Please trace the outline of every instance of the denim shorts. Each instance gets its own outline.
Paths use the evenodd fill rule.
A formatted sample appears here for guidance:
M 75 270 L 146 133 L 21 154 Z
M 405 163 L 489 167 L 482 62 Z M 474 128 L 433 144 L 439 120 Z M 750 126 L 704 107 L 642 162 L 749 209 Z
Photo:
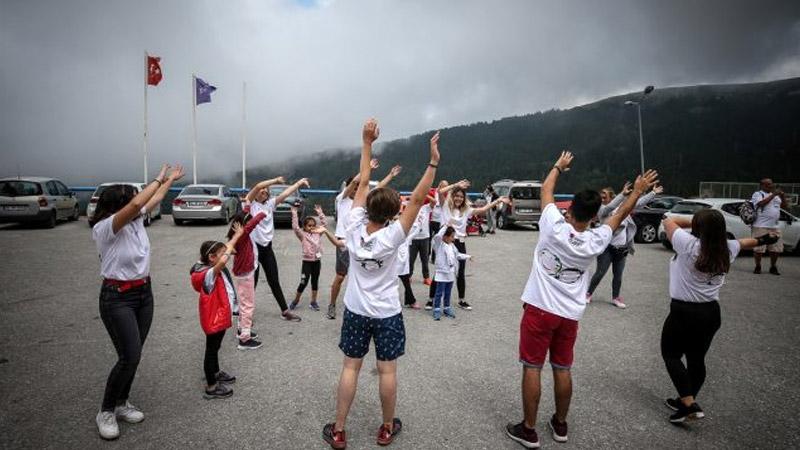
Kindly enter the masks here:
M 402 313 L 386 318 L 381 319 L 362 316 L 345 309 L 342 325 L 339 347 L 346 356 L 358 359 L 363 358 L 368 352 L 371 338 L 375 343 L 376 359 L 380 361 L 392 361 L 403 355 L 405 350 L 405 330 Z
M 336 249 L 336 253 L 335 272 L 339 275 L 344 276 L 348 274 L 350 260 L 349 257 L 349 252 L 346 248 L 344 249 L 337 247 Z

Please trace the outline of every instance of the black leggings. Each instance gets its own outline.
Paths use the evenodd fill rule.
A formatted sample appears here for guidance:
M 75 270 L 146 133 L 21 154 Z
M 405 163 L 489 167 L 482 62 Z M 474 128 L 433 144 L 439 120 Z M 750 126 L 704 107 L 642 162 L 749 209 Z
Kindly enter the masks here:
M 400 275 L 399 277 L 403 285 L 404 289 L 404 305 L 412 305 L 416 303 L 416 299 L 413 293 L 410 282 L 410 275 Z
M 216 376 L 220 369 L 219 365 L 218 352 L 225 334 L 226 330 L 221 331 L 210 335 L 206 335 L 206 344 L 204 361 L 203 365 L 207 383 L 209 385 L 214 385 L 216 382 Z
M 277 262 L 272 247 L 272 241 L 266 246 L 257 245 L 258 251 L 258 260 L 259 264 L 264 270 L 269 286 L 282 312 L 287 311 L 288 307 L 280 284 L 278 268 Z M 259 270 L 255 270 L 254 289 L 257 287 L 259 276 Z
M 297 289 L 297 293 L 302 293 L 310 280 L 312 288 L 312 291 L 318 291 L 318 284 L 321 268 L 321 260 L 315 261 L 303 261 L 302 263 L 300 284 Z
M 100 316 L 116 350 L 118 359 L 108 377 L 101 409 L 105 411 L 113 411 L 114 407 L 123 403 L 129 398 L 129 394 L 140 360 L 142 348 L 151 326 L 154 311 L 151 285 L 148 283 L 143 286 L 121 293 L 114 287 L 102 286 L 99 300 Z
M 717 301 L 701 303 L 686 302 L 673 299 L 670 306 L 670 312 L 664 324 L 661 339 L 661 352 L 669 375 L 680 397 L 697 396 L 704 382 L 706 375 L 706 371 L 704 359 L 715 334 L 721 325 L 720 307 Z M 682 356 L 686 356 L 686 365 L 681 361 Z
M 464 301 L 466 291 L 465 280 L 465 268 L 466 260 L 459 260 L 459 267 L 456 281 L 456 285 L 458 292 L 458 297 L 459 301 Z M 460 253 L 466 253 L 466 247 L 464 241 L 456 240 L 453 242 Z M 429 299 L 434 299 L 436 290 L 436 283 L 434 279 L 429 288 Z
M 415 263 L 418 255 L 419 255 L 422 266 L 423 278 L 430 278 L 429 267 L 430 241 L 428 237 L 423 239 L 413 239 L 409 247 L 410 269 L 409 276 L 413 276 Z
M 429 241 L 429 249 L 432 249 L 431 243 L 434 236 L 439 232 L 441 227 L 441 222 L 431 221 L 429 223 L 430 236 Z M 435 263 L 435 252 L 431 251 L 430 253 L 431 261 Z M 430 297 L 433 298 L 433 293 Z

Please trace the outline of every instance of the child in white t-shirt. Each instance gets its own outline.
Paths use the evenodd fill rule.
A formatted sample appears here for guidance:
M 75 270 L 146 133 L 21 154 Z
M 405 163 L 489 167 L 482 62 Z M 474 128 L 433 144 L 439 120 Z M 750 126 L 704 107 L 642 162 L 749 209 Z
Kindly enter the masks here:
M 637 178 L 633 192 L 615 214 L 598 228 L 591 228 L 590 223 L 594 220 L 601 205 L 600 193 L 593 191 L 583 191 L 576 193 L 566 216 L 562 216 L 555 204 L 554 189 L 559 175 L 568 170 L 573 157 L 570 152 L 563 152 L 542 185 L 541 194 L 542 213 L 539 223 L 539 238 L 534 253 L 531 272 L 522 297 L 525 307 L 520 327 L 519 358 L 523 366 L 523 401 L 524 421 L 517 424 L 509 423 L 506 428 L 509 437 L 529 448 L 538 448 L 539 443 L 535 428 L 540 390 L 540 373 L 548 353 L 554 376 L 556 412 L 548 423 L 555 441 L 567 442 L 567 427 L 566 418 L 572 393 L 570 368 L 573 361 L 573 349 L 577 335 L 578 325 L 586 304 L 587 270 L 596 256 L 603 252 L 612 239 L 613 231 L 618 228 L 633 208 L 637 199 L 657 181 L 657 173 L 649 171 Z
M 450 305 L 451 292 L 459 265 L 459 261 L 470 259 L 471 256 L 460 252 L 454 244 L 456 231 L 452 226 L 448 226 L 443 232 L 436 235 L 433 240 L 434 250 L 436 254 L 435 272 L 436 284 L 436 292 L 434 298 L 433 319 L 439 321 L 443 312 L 445 316 L 452 318 L 456 317 Z
M 346 448 L 345 422 L 356 391 L 358 377 L 364 357 L 369 349 L 370 340 L 374 340 L 380 384 L 383 421 L 378 431 L 377 444 L 389 445 L 402 428 L 401 420 L 395 417 L 397 358 L 405 353 L 405 334 L 398 288 L 398 255 L 401 246 L 406 245 L 406 240 L 433 180 L 439 159 L 438 144 L 438 132 L 431 140 L 431 157 L 429 165 L 413 192 L 406 208 L 397 221 L 390 222 L 401 208 L 398 192 L 388 188 L 377 188 L 368 193 L 371 170 L 370 161 L 372 144 L 379 135 L 377 123 L 373 118 L 365 123 L 362 133 L 363 146 L 361 155 L 359 183 L 350 214 L 345 238 L 350 259 L 349 280 L 344 297 L 345 308 L 339 347 L 345 355 L 337 393 L 336 421 L 323 426 L 323 438 L 334 448 Z

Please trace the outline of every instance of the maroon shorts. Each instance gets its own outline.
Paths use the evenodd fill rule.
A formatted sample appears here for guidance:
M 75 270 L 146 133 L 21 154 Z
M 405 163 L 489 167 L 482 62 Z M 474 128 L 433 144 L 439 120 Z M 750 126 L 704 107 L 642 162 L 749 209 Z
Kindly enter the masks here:
M 573 350 L 578 330 L 578 321 L 564 318 L 526 303 L 520 326 L 519 357 L 523 365 L 540 369 L 543 365 L 549 349 L 550 355 L 550 362 L 553 368 L 568 369 L 573 365 Z

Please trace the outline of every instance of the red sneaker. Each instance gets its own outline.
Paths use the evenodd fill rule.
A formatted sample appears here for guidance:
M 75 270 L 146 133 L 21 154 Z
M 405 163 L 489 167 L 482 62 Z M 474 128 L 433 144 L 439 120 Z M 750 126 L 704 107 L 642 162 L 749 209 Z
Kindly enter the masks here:
M 346 440 L 346 434 L 344 430 L 340 431 L 339 432 L 335 431 L 335 423 L 329 423 L 324 426 L 323 431 L 323 439 L 334 449 L 345 449 L 347 445 Z
M 399 434 L 402 429 L 402 423 L 399 418 L 394 418 L 393 423 L 391 429 L 386 425 L 382 424 L 379 430 L 377 438 L 377 444 L 382 446 L 386 446 L 392 443 L 395 437 Z
M 426 278 L 423 280 L 423 284 L 429 286 L 432 284 L 432 279 L 430 278 Z

